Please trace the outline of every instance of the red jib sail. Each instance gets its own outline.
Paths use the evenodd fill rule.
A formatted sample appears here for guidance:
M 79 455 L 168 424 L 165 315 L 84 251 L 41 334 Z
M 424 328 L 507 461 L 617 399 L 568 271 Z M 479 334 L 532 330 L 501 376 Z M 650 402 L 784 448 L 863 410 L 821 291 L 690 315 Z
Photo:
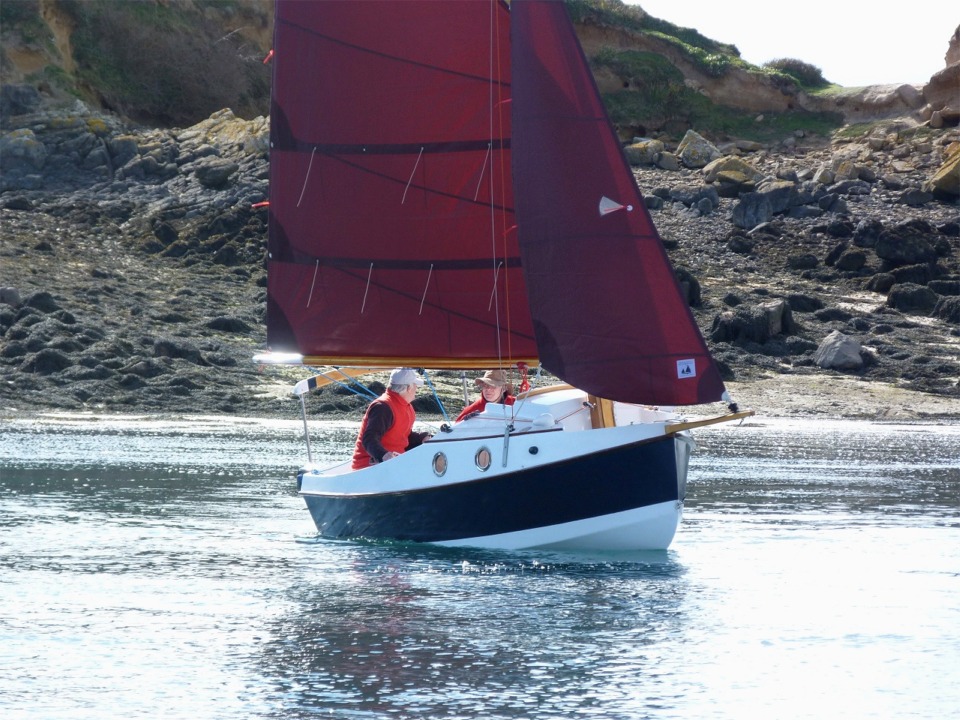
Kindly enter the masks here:
M 518 0 L 512 4 L 513 174 L 521 255 L 542 366 L 572 384 L 597 396 L 631 402 L 659 404 L 693 404 L 720 400 L 725 388 L 676 281 L 667 257 L 608 118 L 563 3 L 544 0 Z
M 432 367 L 494 367 L 538 358 L 564 381 L 605 398 L 656 404 L 690 404 L 718 400 L 724 388 L 678 286 L 606 115 L 562 2 L 513 0 L 512 9 L 499 0 L 386 0 L 305 2 L 277 0 L 272 116 L 268 307 L 268 344 L 273 351 L 300 353 L 309 364 L 411 364 Z

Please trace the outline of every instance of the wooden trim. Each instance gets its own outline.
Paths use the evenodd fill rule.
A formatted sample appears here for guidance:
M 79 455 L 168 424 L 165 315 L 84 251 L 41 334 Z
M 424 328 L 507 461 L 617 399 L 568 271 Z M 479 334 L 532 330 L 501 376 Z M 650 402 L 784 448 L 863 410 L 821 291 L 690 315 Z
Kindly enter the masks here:
M 755 415 L 754 410 L 747 410 L 719 416 L 693 421 L 675 423 L 666 425 L 664 430 L 664 434 L 674 434 L 690 429 L 739 420 Z
M 534 388 L 519 394 L 518 396 L 518 400 L 538 395 L 565 390 L 577 389 L 568 384 L 558 384 L 538 388 Z
M 323 372 L 311 378 L 314 388 L 321 388 L 334 383 L 348 383 L 360 377 L 378 372 L 382 372 L 386 369 L 377 367 L 350 367 L 352 368 L 333 369 Z M 352 372 L 348 375 L 344 370 L 348 370 Z
M 535 367 L 540 361 L 536 358 L 515 358 L 511 359 L 485 358 L 445 358 L 412 356 L 408 357 L 329 357 L 304 355 L 299 364 L 314 366 L 328 366 L 333 365 L 346 368 L 354 366 L 370 370 L 388 370 L 398 367 L 406 367 L 436 369 L 485 369 L 501 367 L 512 367 L 521 362 L 530 367 Z
M 593 406 L 591 410 L 591 417 L 592 427 L 595 429 L 611 427 L 615 427 L 616 424 L 613 407 L 613 401 L 592 395 L 588 395 L 588 400 Z

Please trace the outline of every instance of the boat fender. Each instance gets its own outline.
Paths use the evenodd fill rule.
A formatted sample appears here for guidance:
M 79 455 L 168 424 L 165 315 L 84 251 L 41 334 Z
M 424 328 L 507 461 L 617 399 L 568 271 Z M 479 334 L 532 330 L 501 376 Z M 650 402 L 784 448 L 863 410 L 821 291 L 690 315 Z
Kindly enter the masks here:
M 552 427 L 556 422 L 553 416 L 549 413 L 543 413 L 533 420 L 533 427 L 538 428 L 545 428 Z

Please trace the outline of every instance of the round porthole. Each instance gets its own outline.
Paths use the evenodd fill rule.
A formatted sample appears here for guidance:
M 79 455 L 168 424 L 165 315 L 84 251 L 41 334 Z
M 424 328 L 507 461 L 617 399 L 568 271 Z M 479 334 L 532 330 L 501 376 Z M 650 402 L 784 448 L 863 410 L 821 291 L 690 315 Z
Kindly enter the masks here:
M 434 457 L 432 465 L 434 474 L 439 477 L 444 475 L 447 469 L 447 458 L 445 454 L 441 452 L 437 452 Z
M 492 456 L 490 450 L 485 447 L 481 447 L 477 452 L 475 458 L 476 465 L 480 470 L 485 471 L 489 468 L 492 462 Z

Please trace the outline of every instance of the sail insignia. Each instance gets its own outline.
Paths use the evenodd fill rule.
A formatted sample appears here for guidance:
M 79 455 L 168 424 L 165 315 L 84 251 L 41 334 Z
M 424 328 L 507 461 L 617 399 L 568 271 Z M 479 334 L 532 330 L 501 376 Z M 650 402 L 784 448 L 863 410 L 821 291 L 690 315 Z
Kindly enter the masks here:
M 630 205 L 623 205 L 605 196 L 600 198 L 599 207 L 599 215 L 604 216 L 617 211 L 625 209 L 629 212 L 632 212 L 634 206 Z

